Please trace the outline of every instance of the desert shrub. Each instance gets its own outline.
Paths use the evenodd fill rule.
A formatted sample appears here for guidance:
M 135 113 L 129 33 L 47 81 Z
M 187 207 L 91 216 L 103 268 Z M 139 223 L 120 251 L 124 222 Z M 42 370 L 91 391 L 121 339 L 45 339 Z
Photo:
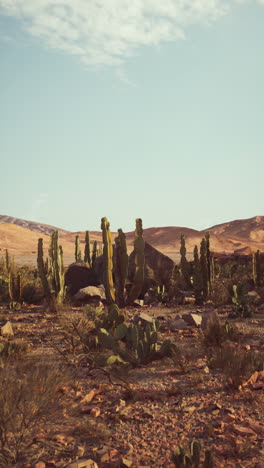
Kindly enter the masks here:
M 221 369 L 229 385 L 236 389 L 256 371 L 260 371 L 263 370 L 264 360 L 264 354 L 252 351 L 245 351 L 238 348 L 225 347 L 223 348 L 218 348 L 208 353 L 208 366 L 213 369 Z
M 37 303 L 39 302 L 41 297 L 40 296 L 36 286 L 34 283 L 26 283 L 22 288 L 22 300 L 28 304 L 32 304 Z
M 0 300 L 1 302 L 5 302 L 9 300 L 9 285 L 8 278 L 3 275 L 1 276 L 0 277 Z
M 219 280 L 215 280 L 212 285 L 210 294 L 210 298 L 216 306 L 219 306 L 227 304 L 231 299 L 231 296 L 229 291 L 228 288 L 225 283 Z
M 6 341 L 0 341 L 0 360 L 3 366 L 6 361 L 12 360 L 11 361 L 18 359 L 19 359 L 25 355 L 28 350 L 28 343 L 25 341 L 21 339 L 12 339 L 14 340 Z
M 232 300 L 233 306 L 233 310 L 236 316 L 243 317 L 250 317 L 252 314 L 252 306 L 250 303 L 248 293 L 248 286 L 246 282 L 241 282 L 236 285 L 233 285 L 233 295 Z
M 24 365 L 8 366 L 0 369 L 0 466 L 12 467 L 17 463 L 25 461 L 33 461 L 38 459 L 40 453 L 43 448 L 40 442 L 35 442 L 33 436 L 34 430 L 38 429 L 41 423 L 47 422 L 49 417 L 54 421 L 54 415 L 59 408 L 60 393 L 57 391 L 62 384 L 62 373 L 60 369 L 43 364 L 35 364 L 30 362 Z
M 205 348 L 218 346 L 218 348 L 222 346 L 224 342 L 228 341 L 238 341 L 240 337 L 237 327 L 230 325 L 227 321 L 223 325 L 219 320 L 215 320 L 208 324 L 206 328 L 203 333 L 202 342 Z

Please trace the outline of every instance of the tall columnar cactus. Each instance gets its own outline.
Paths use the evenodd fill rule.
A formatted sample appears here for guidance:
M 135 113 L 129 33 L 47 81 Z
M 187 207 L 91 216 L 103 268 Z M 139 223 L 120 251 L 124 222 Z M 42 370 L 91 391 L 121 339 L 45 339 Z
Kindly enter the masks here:
M 11 302 L 10 305 L 16 304 L 20 302 L 22 297 L 22 285 L 21 274 L 19 273 L 15 274 L 12 270 L 9 273 L 9 294 Z
M 187 286 L 189 287 L 191 283 L 190 282 L 190 266 L 188 261 L 187 260 L 186 255 L 185 236 L 183 235 L 181 235 L 180 242 L 180 256 L 181 254 L 180 267 L 181 273 L 184 279 Z
M 203 290 L 203 281 L 201 267 L 198 253 L 198 249 L 195 245 L 194 252 L 194 259 L 193 280 L 193 284 L 196 304 L 199 305 L 203 303 L 203 298 L 202 294 Z
M 118 229 L 118 237 L 115 238 L 115 283 L 117 300 L 119 307 L 124 307 L 125 303 L 124 292 L 125 285 L 128 273 L 128 258 L 126 241 L 126 237 L 122 230 L 123 229 Z
M 46 271 L 44 260 L 43 249 L 43 239 L 41 238 L 39 239 L 38 240 L 38 255 L 37 259 L 38 271 L 42 284 L 45 296 L 49 299 L 50 299 L 52 295 L 51 293 L 51 289 L 48 280 L 48 274 Z
M 207 239 L 203 238 L 200 245 L 200 263 L 202 276 L 203 286 L 203 296 L 204 300 L 208 295 L 208 293 L 209 285 L 208 287 L 209 279 L 208 272 L 207 253 L 207 247 L 206 240 Z
M 262 278 L 261 277 L 261 269 L 260 252 L 258 249 L 257 252 L 252 254 L 252 270 L 253 280 L 256 286 L 260 286 Z
M 113 251 L 111 234 L 110 229 L 110 224 L 105 216 L 101 220 L 102 237 L 103 243 L 104 274 L 104 282 L 106 298 L 107 302 L 110 304 L 115 302 L 115 295 L 113 279 Z
M 75 236 L 75 260 L 76 262 L 81 261 L 82 257 L 81 255 L 80 242 L 79 236 L 77 236 L 79 235 Z
M 132 304 L 139 296 L 141 292 L 143 286 L 144 280 L 144 275 L 145 257 L 144 253 L 145 243 L 143 236 L 142 220 L 139 217 L 136 221 L 135 239 L 134 244 L 135 260 L 135 264 L 136 268 L 133 282 L 128 298 L 128 304 Z
M 210 245 L 210 235 L 209 231 L 205 234 L 206 250 L 207 267 L 208 275 L 208 291 L 210 291 L 213 280 L 213 272 L 211 268 L 212 266 L 211 258 Z
M 90 242 L 89 231 L 86 231 L 85 237 L 85 241 L 84 258 L 84 262 L 91 266 L 91 262 L 90 247 Z
M 95 269 L 95 266 L 97 254 L 97 242 L 96 239 L 93 243 L 92 256 L 91 263 L 92 269 Z
M 62 247 L 58 245 L 58 231 L 54 231 L 52 235 L 51 235 L 49 251 L 49 270 L 48 274 L 47 274 L 43 257 L 43 240 L 39 238 L 38 247 L 38 269 L 40 277 L 41 278 L 44 291 L 50 303 L 53 303 L 52 299 L 55 297 L 58 303 L 64 302 L 65 294 L 64 267 L 63 262 L 63 252 Z

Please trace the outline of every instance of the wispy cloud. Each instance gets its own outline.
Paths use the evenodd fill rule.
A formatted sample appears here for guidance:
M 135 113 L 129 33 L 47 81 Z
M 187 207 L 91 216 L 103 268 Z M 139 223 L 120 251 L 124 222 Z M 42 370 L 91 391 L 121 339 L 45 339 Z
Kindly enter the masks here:
M 20 19 L 23 23 L 24 28 L 35 37 L 41 38 L 48 47 L 61 50 L 79 57 L 83 63 L 93 67 L 112 65 L 120 67 L 128 57 L 136 53 L 137 49 L 143 46 L 159 45 L 164 42 L 177 40 L 185 37 L 186 28 L 193 24 L 210 23 L 227 13 L 233 0 L 0 0 L 0 5 L 2 12 Z M 261 4 L 264 0 L 258 0 Z

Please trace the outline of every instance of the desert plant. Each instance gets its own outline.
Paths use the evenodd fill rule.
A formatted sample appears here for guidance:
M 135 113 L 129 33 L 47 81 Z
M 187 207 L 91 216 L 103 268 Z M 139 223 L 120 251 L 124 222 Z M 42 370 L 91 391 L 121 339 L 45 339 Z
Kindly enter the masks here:
M 193 276 L 193 285 L 195 297 L 195 302 L 198 306 L 199 305 L 203 303 L 203 294 L 202 296 L 203 288 L 203 282 L 201 266 L 198 253 L 198 249 L 196 245 L 194 248 L 194 255 Z
M 41 279 L 44 292 L 46 297 L 47 297 L 50 310 L 55 311 L 57 310 L 57 304 L 63 303 L 66 293 L 64 276 L 63 255 L 62 247 L 58 245 L 58 231 L 54 231 L 50 238 L 49 257 L 49 266 L 50 268 L 48 274 L 46 271 L 43 255 L 43 239 L 38 239 L 38 255 L 37 259 L 38 269 L 39 275 Z
M 25 355 L 27 353 L 28 349 L 28 343 L 25 341 L 21 339 L 14 339 L 10 340 L 4 340 L 0 341 L 0 359 L 2 366 L 9 360 L 13 361 L 19 359 Z
M 85 241 L 84 258 L 84 262 L 91 266 L 91 262 L 90 247 L 90 242 L 89 231 L 86 231 L 85 237 Z
M 186 467 L 195 468 L 200 468 L 198 467 L 207 468 L 213 468 L 214 466 L 212 453 L 210 450 L 206 450 L 205 453 L 204 461 L 202 464 L 200 463 L 201 451 L 201 446 L 199 442 L 195 441 L 191 441 L 189 445 L 189 450 L 186 452 L 182 445 L 178 445 L 172 453 L 171 458 L 176 468 L 188 468 Z
M 37 364 L 30 362 L 24 365 L 8 366 L 0 369 L 0 465 L 6 467 L 13 467 L 16 463 L 38 459 L 41 443 L 34 440 L 33 435 L 34 430 L 38 428 L 41 422 L 47 421 L 50 417 L 54 418 L 54 414 L 58 409 L 60 397 L 58 390 L 63 381 L 61 369 L 51 367 L 41 363 Z
M 186 255 L 185 236 L 183 235 L 181 235 L 180 240 L 180 253 L 181 257 L 180 264 L 180 268 L 181 274 L 185 281 L 187 287 L 191 287 L 191 270 L 189 262 L 187 260 Z
M 230 325 L 227 320 L 224 325 L 218 320 L 214 320 L 210 322 L 204 331 L 203 334 L 202 342 L 206 350 L 207 348 L 214 347 L 221 347 L 225 341 L 235 341 L 239 340 L 239 334 L 238 329 L 234 326 Z
M 138 298 L 141 292 L 143 286 L 144 280 L 144 276 L 145 256 L 144 252 L 145 246 L 145 242 L 143 238 L 143 234 L 142 219 L 138 218 L 136 220 L 135 239 L 134 243 L 135 261 L 135 272 L 131 289 L 130 289 L 127 302 L 131 304 Z
M 200 262 L 202 279 L 203 287 L 203 298 L 206 299 L 208 295 L 209 289 L 209 280 L 208 261 L 208 257 L 207 259 L 208 252 L 208 248 L 207 243 L 205 238 L 203 238 L 200 245 Z
M 210 294 L 210 298 L 215 305 L 218 306 L 224 305 L 230 302 L 231 298 L 228 288 L 224 281 L 223 281 L 219 279 L 215 279 L 211 287 Z
M 221 369 L 225 377 L 228 384 L 233 388 L 238 389 L 242 383 L 248 379 L 255 371 L 263 371 L 264 367 L 264 354 L 252 351 L 245 351 L 238 348 L 234 349 L 233 347 L 226 346 L 226 347 L 215 349 L 208 356 L 208 367 L 215 369 Z
M 125 303 L 124 291 L 128 273 L 128 258 L 126 241 L 126 237 L 122 230 L 123 229 L 118 229 L 118 237 L 115 238 L 115 286 L 116 292 L 117 302 L 120 307 L 124 307 Z
M 80 240 L 78 235 L 76 236 L 75 237 L 75 261 L 77 262 L 82 260 L 82 258 L 80 246 Z
M 236 315 L 242 317 L 250 317 L 252 314 L 252 310 L 249 303 L 249 299 L 247 293 L 247 289 L 244 282 L 243 284 L 242 282 L 237 285 L 233 285 L 233 295 L 232 299 L 233 305 L 233 309 Z
M 101 224 L 103 244 L 104 245 L 103 249 L 104 267 L 104 284 L 107 303 L 110 304 L 115 302 L 115 295 L 113 277 L 113 251 L 111 234 L 110 229 L 110 224 L 105 216 L 104 218 L 101 219 Z
M 22 297 L 22 286 L 21 275 L 19 272 L 15 273 L 14 271 L 10 271 L 9 274 L 9 290 L 10 304 L 10 308 L 14 308 L 21 303 Z

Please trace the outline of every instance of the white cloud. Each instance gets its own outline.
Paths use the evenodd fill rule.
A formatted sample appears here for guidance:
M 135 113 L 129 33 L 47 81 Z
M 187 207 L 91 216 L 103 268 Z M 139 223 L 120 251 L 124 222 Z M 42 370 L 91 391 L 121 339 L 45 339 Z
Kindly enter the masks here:
M 4 13 L 19 18 L 23 23 L 25 29 L 34 36 L 41 38 L 48 47 L 59 49 L 77 56 L 86 64 L 90 66 L 100 66 L 113 65 L 120 67 L 127 57 L 131 56 L 142 46 L 158 45 L 165 41 L 173 41 L 185 38 L 185 29 L 192 24 L 210 23 L 227 13 L 232 1 L 224 0 L 0 0 L 0 5 Z M 261 4 L 264 0 L 258 0 Z

